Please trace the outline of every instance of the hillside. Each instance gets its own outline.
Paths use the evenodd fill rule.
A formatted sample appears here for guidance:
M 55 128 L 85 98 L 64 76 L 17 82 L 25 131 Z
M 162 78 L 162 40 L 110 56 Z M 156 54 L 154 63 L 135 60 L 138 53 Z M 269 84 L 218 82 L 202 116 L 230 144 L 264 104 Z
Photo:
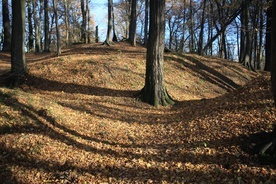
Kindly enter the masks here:
M 144 81 L 146 49 L 140 46 L 131 47 L 125 42 L 110 47 L 98 44 L 78 45 L 63 51 L 59 58 L 50 53 L 26 54 L 30 76 L 23 87 L 17 90 L 0 87 L 0 183 L 143 183 L 266 183 L 275 183 L 276 171 L 273 165 L 261 165 L 257 156 L 252 154 L 252 148 L 262 133 L 271 131 L 276 118 L 276 112 L 271 99 L 268 74 L 258 74 L 248 71 L 239 64 L 212 57 L 205 57 L 189 54 L 166 53 L 164 61 L 166 85 L 170 94 L 177 102 L 175 106 L 154 108 L 135 99 L 133 95 L 143 87 Z M 0 53 L 0 75 L 9 70 L 9 54 Z

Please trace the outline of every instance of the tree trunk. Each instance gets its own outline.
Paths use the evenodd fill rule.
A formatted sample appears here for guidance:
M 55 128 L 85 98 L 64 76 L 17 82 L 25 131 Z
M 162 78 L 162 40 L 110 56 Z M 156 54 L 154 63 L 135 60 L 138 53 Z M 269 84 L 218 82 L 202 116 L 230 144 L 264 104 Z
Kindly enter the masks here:
M 9 5 L 8 0 L 2 0 L 2 14 L 3 24 L 4 34 L 3 38 L 4 38 L 3 42 L 3 46 L 2 51 L 9 52 L 11 51 L 11 28 L 9 14 Z
M 65 23 L 65 36 L 66 48 L 70 47 L 69 46 L 69 2 L 66 0 L 64 0 L 64 7 Z
M 271 65 L 272 63 L 271 73 L 272 89 L 273 93 L 275 106 L 276 106 L 276 51 L 275 53 L 276 45 L 276 1 L 273 1 L 272 19 L 271 26 Z
M 48 16 L 49 9 L 48 0 L 44 0 L 44 52 L 49 52 L 50 50 L 50 46 L 49 31 L 49 14 Z
M 115 17 L 114 10 L 114 6 L 112 6 L 112 20 L 113 32 L 113 36 L 112 41 L 114 42 L 118 42 L 118 40 L 115 29 Z
M 271 23 L 272 13 L 272 8 L 270 5 L 266 11 L 266 20 L 267 18 L 266 23 L 267 21 L 266 28 L 266 35 L 265 52 L 266 52 L 265 57 L 265 66 L 264 70 L 266 71 L 270 71 L 271 67 L 271 27 L 272 21 Z M 266 0 L 268 1 L 270 0 Z
M 169 49 L 172 49 L 173 35 L 173 29 L 171 25 L 171 19 L 173 18 L 169 17 L 168 18 L 168 25 L 169 29 L 168 27 L 169 31 Z
M 11 87 L 15 87 L 23 83 L 25 78 L 25 76 L 27 73 L 27 68 L 25 58 L 25 47 L 24 43 L 25 39 L 25 14 L 26 0 L 12 0 L 12 29 L 11 60 L 11 74 L 10 78 L 7 79 L 8 85 Z
M 87 12 L 85 6 L 86 8 L 85 3 L 85 1 L 83 0 L 81 0 L 81 7 L 82 17 L 81 32 L 81 41 L 84 43 L 86 43 L 86 39 L 87 35 L 86 37 L 86 32 L 87 18 L 86 19 L 87 15 L 86 17 Z
M 144 33 L 144 44 L 146 47 L 148 40 L 148 23 L 149 9 L 149 0 L 145 0 L 145 18 Z
M 263 32 L 264 16 L 264 9 L 263 4 L 264 3 L 260 2 L 260 6 L 261 6 L 259 10 L 259 15 L 260 19 L 259 24 L 259 31 L 260 29 L 259 33 L 257 51 L 257 69 L 260 70 L 261 68 L 261 63 L 263 59 L 263 54 L 262 50 L 263 42 Z
M 134 46 L 136 46 L 136 35 L 137 19 L 137 9 L 136 11 L 137 5 L 137 0 L 132 0 L 131 3 L 131 16 L 129 30 L 129 39 L 130 43 Z
M 186 4 L 186 0 L 183 0 L 182 4 L 183 3 L 182 9 L 183 7 L 182 16 L 183 16 L 182 19 L 183 21 L 181 33 L 181 37 L 179 49 L 180 52 L 184 52 L 185 46 L 185 36 L 186 28 L 185 30 L 186 22 L 186 6 L 185 8 Z
M 150 0 L 150 27 L 149 38 L 147 48 L 146 71 L 145 85 L 143 89 L 142 89 L 140 93 L 140 97 L 142 101 L 150 104 L 156 106 L 161 105 L 165 106 L 174 103 L 170 96 L 168 94 L 166 89 L 164 85 L 164 78 L 163 59 L 165 32 L 165 0 Z
M 190 18 L 189 29 L 190 38 L 189 45 L 189 49 L 191 53 L 194 53 L 195 50 L 193 49 L 195 48 L 194 45 L 194 20 L 193 5 L 193 0 L 190 0 L 190 16 L 189 14 Z
M 98 26 L 96 26 L 95 37 L 95 42 L 98 43 L 99 41 L 99 35 L 98 30 Z
M 86 0 L 86 4 L 87 16 L 87 33 L 88 31 L 87 36 L 87 42 L 90 43 L 91 43 L 91 35 L 90 20 L 90 0 Z
M 38 28 L 38 34 L 37 34 L 39 39 L 39 43 L 40 47 L 38 48 L 40 48 L 39 52 L 41 52 L 43 49 L 44 44 L 43 43 L 43 37 L 41 33 L 42 33 L 42 28 L 43 22 L 41 21 L 39 21 Z M 44 1 L 45 0 L 39 0 L 40 4 L 39 9 L 39 14 L 38 18 L 39 20 L 43 20 L 43 13 L 44 9 L 42 5 Z M 35 1 L 37 0 L 33 0 Z
M 33 50 L 34 46 L 34 38 L 33 31 L 32 16 L 35 11 L 34 9 L 34 5 L 32 8 L 32 4 L 31 1 L 33 0 L 28 0 L 27 2 L 28 18 L 28 32 L 29 30 L 28 39 L 28 50 L 31 51 Z
M 250 70 L 254 70 L 254 68 L 252 66 L 252 34 L 249 21 L 249 6 L 250 5 L 246 4 L 244 9 L 245 13 L 245 27 L 246 31 L 245 36 L 246 40 L 245 49 L 245 53 L 244 57 L 242 61 L 242 64 L 248 68 Z
M 34 0 L 33 0 L 33 4 L 34 14 L 33 13 L 34 18 L 34 22 L 35 34 L 35 52 L 40 52 L 41 50 L 41 39 L 40 41 L 41 35 L 39 29 L 40 31 L 40 22 L 36 12 L 37 10 L 37 2 Z
M 53 7 L 55 22 L 56 26 L 55 24 L 56 30 L 57 44 L 56 43 L 57 48 L 57 52 L 56 50 L 57 53 L 56 53 L 57 55 L 58 56 L 61 54 L 60 41 L 59 24 L 58 26 L 58 12 L 56 4 L 56 0 L 53 0 Z
M 245 23 L 245 12 L 244 9 L 241 13 L 240 17 L 241 21 L 240 37 L 240 47 L 239 58 L 239 62 L 242 63 L 244 59 L 245 53 L 245 46 L 246 42 L 245 39 L 246 41 L 245 36 L 246 33 L 245 28 L 246 30 Z
M 110 45 L 111 39 L 112 22 L 112 12 L 113 0 L 108 0 L 108 19 L 107 34 L 106 39 L 104 43 L 105 44 Z
M 203 3 L 203 8 L 202 12 L 201 25 L 199 37 L 198 48 L 198 54 L 201 55 L 203 54 L 203 43 L 204 31 L 205 17 L 205 13 L 206 1 L 208 0 L 204 0 Z
M 272 9 L 271 30 L 271 78 L 272 92 L 273 92 L 274 104 L 276 108 L 276 51 L 275 53 L 276 45 L 276 1 L 273 1 Z M 273 162 L 276 163 L 275 157 L 276 151 L 276 125 L 272 133 L 270 133 L 270 137 L 266 140 L 259 140 L 262 142 L 259 144 L 257 144 L 256 148 L 255 148 L 257 152 L 261 157 L 261 161 L 271 163 L 273 164 Z

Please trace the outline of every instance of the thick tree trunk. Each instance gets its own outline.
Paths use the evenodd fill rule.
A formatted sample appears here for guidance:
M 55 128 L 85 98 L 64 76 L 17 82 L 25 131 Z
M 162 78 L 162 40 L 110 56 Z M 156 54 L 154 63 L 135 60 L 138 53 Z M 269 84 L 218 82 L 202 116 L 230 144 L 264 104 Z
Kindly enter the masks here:
M 184 52 L 185 46 L 185 37 L 186 27 L 185 29 L 186 25 L 186 6 L 185 8 L 186 4 L 186 0 L 183 0 L 182 4 L 183 3 L 182 7 L 183 9 L 182 14 L 183 18 L 182 18 L 183 20 L 181 37 L 179 49 L 180 52 Z
M 275 50 L 276 46 L 276 1 L 273 1 L 272 14 L 271 25 L 271 81 L 273 94 L 274 102 L 275 108 L 276 106 L 276 54 Z M 263 160 L 261 160 L 269 163 L 271 163 L 270 164 L 274 162 L 275 165 L 276 161 L 276 157 L 275 159 L 276 151 L 276 126 L 275 126 L 274 130 L 270 135 L 270 137 L 266 140 L 259 140 L 262 142 L 256 146 L 257 151 Z
M 192 53 L 194 53 L 195 49 L 194 38 L 194 23 L 195 25 L 194 20 L 193 5 L 193 0 L 190 0 L 190 13 L 189 17 L 190 15 L 189 31 L 190 36 L 189 45 L 189 51 Z
M 134 46 L 136 46 L 136 35 L 137 19 L 137 9 L 136 11 L 137 5 L 137 0 L 132 0 L 131 7 L 131 16 L 129 30 L 129 39 L 130 43 Z
M 165 30 L 165 0 L 150 0 L 150 28 L 148 44 L 147 49 L 146 72 L 145 85 L 143 89 L 141 90 L 140 97 L 142 101 L 150 104 L 156 106 L 161 105 L 165 106 L 174 103 L 170 96 L 168 94 L 166 89 L 164 85 L 164 80 L 163 57 L 164 48 Z
M 110 45 L 111 39 L 112 23 L 112 12 L 113 0 L 108 0 L 108 19 L 107 34 L 106 39 L 104 43 L 105 44 Z
M 114 10 L 114 6 L 112 6 L 112 20 L 113 32 L 113 36 L 112 41 L 114 42 L 118 42 L 118 39 L 116 34 L 115 25 L 115 17 Z
M 276 1 L 273 1 L 273 8 L 271 30 L 271 62 L 272 66 L 271 71 L 271 76 L 272 88 L 274 99 L 275 107 L 276 105 L 276 51 L 275 53 L 276 45 Z
M 266 11 L 266 17 L 267 21 L 266 28 L 266 35 L 265 52 L 266 52 L 265 59 L 265 66 L 264 70 L 266 71 L 270 71 L 271 67 L 271 25 L 272 11 L 272 7 L 268 7 L 268 9 Z
M 60 35 L 58 21 L 58 12 L 56 4 L 56 0 L 53 0 L 53 6 L 54 14 L 55 22 L 56 32 L 57 42 L 56 47 L 57 45 L 57 50 L 56 52 L 58 53 L 56 53 L 58 57 L 61 53 L 60 42 Z
M 87 42 L 90 43 L 91 43 L 91 35 L 90 20 L 91 20 L 90 17 L 90 0 L 86 0 L 86 4 L 87 16 Z
M 34 46 L 34 38 L 33 31 L 32 16 L 34 11 L 35 13 L 34 9 L 34 5 L 32 8 L 32 5 L 31 0 L 28 0 L 27 2 L 28 18 L 28 30 L 29 28 L 28 32 L 29 30 L 28 41 L 28 50 L 31 51 L 33 50 Z
M 4 38 L 3 42 L 3 46 L 2 51 L 9 52 L 11 51 L 11 28 L 9 14 L 9 5 L 8 0 L 2 0 L 2 11 L 3 27 L 3 31 L 4 35 L 3 38 Z
M 147 45 L 148 41 L 148 23 L 149 9 L 149 0 L 145 0 L 145 18 L 144 33 L 144 45 Z
M 260 70 L 261 68 L 261 63 L 263 60 L 263 53 L 262 49 L 263 43 L 263 34 L 264 18 L 264 9 L 263 5 L 264 6 L 262 2 L 260 4 L 261 7 L 259 11 L 259 15 L 260 19 L 259 24 L 259 29 L 260 29 L 259 33 L 257 51 L 257 69 Z
M 48 0 L 44 0 L 44 52 L 49 52 L 50 50 L 50 46 L 49 31 L 49 14 L 48 16 L 49 9 Z
M 66 48 L 70 47 L 69 46 L 69 2 L 66 0 L 64 0 L 64 6 L 65 22 L 65 36 Z
M 201 21 L 200 31 L 198 45 L 198 54 L 201 55 L 203 54 L 203 44 L 204 30 L 205 18 L 205 14 L 206 0 L 204 0 L 203 3 L 203 7 Z
M 34 14 L 33 13 L 34 18 L 34 22 L 35 34 L 35 52 L 40 52 L 41 50 L 41 39 L 40 41 L 41 35 L 39 29 L 40 31 L 40 22 L 36 12 L 37 10 L 37 2 L 34 0 L 33 0 L 33 4 Z
M 83 0 L 81 0 L 81 7 L 82 17 L 81 32 L 81 41 L 84 43 L 86 43 L 86 39 L 87 37 L 86 32 L 87 18 L 87 14 L 86 16 L 87 12 L 86 10 L 85 1 Z
M 11 74 L 9 78 L 7 79 L 7 83 L 10 87 L 14 87 L 19 85 L 23 83 L 25 78 L 25 76 L 27 73 L 27 68 L 25 58 L 25 47 L 24 43 L 25 39 L 25 10 L 26 0 L 12 0 L 12 13 L 13 17 L 12 22 L 12 29 L 11 60 Z

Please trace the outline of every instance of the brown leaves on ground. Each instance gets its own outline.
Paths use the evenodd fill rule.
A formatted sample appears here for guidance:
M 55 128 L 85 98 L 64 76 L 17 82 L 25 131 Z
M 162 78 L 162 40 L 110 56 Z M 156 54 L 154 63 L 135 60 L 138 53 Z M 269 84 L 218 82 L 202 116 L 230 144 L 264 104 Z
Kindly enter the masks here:
M 251 73 L 238 64 L 214 58 L 168 53 L 165 57 L 165 75 L 167 88 L 172 97 L 178 101 L 175 106 L 155 108 L 136 100 L 133 96 L 144 85 L 145 56 L 146 50 L 142 47 L 131 47 L 124 42 L 110 47 L 99 45 L 80 45 L 64 51 L 58 59 L 51 54 L 27 54 L 30 75 L 26 85 L 19 89 L 0 88 L 0 183 L 228 183 L 275 183 L 276 173 L 273 165 L 261 165 L 256 155 L 251 154 L 256 138 L 263 132 L 270 132 L 275 121 L 275 111 L 270 93 L 270 84 L 268 75 Z M 0 66 L 6 65 L 6 56 L 1 54 Z

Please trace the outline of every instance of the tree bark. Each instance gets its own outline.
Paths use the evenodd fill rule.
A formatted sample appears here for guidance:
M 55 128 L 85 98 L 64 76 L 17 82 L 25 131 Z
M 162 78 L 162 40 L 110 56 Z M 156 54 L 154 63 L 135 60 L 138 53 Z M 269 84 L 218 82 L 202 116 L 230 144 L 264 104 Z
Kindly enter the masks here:
M 96 26 L 95 37 L 95 42 L 98 43 L 99 41 L 99 35 L 98 30 L 98 26 Z
M 9 52 L 11 51 L 11 28 L 9 14 L 9 5 L 8 0 L 2 0 L 2 11 L 3 27 L 4 34 L 3 39 L 4 37 L 3 42 L 3 46 L 2 51 Z
M 137 20 L 137 9 L 136 11 L 137 5 L 137 0 L 132 0 L 131 3 L 131 16 L 129 30 L 129 39 L 130 43 L 134 46 L 136 46 L 136 36 Z
M 37 2 L 34 0 L 33 0 L 33 4 L 34 14 L 33 13 L 34 20 L 35 36 L 35 52 L 40 52 L 41 50 L 41 42 L 40 37 L 41 39 L 40 28 L 40 22 L 36 12 L 37 10 Z
M 204 31 L 205 17 L 205 13 L 206 1 L 208 0 L 204 0 L 203 3 L 203 8 L 202 13 L 201 24 L 199 37 L 198 48 L 198 54 L 201 55 L 203 54 L 203 43 Z
M 164 61 L 163 54 L 164 50 L 165 28 L 165 0 L 150 0 L 150 27 L 149 38 L 147 48 L 146 71 L 145 85 L 143 89 L 142 89 L 140 93 L 140 97 L 142 101 L 150 104 L 156 106 L 161 105 L 165 106 L 170 104 L 174 104 L 172 99 L 169 95 L 164 85 L 164 76 L 163 59 Z
M 245 30 L 246 28 L 245 37 L 245 54 L 243 59 L 242 57 L 242 64 L 248 68 L 250 70 L 254 70 L 253 66 L 252 68 L 252 62 L 251 64 L 252 58 L 252 33 L 250 29 L 249 16 L 249 5 L 247 4 L 245 4 L 245 9 L 244 7 L 245 15 Z
M 271 76 L 272 88 L 274 99 L 275 107 L 276 105 L 276 51 L 275 53 L 276 45 L 276 1 L 273 1 L 273 7 L 272 14 L 271 31 L 271 62 L 272 66 L 271 71 Z
M 276 51 L 275 53 L 276 45 L 276 1 L 273 1 L 272 9 L 271 30 L 271 77 L 272 93 L 273 91 L 274 104 L 276 108 Z M 261 160 L 264 162 L 275 163 L 275 159 L 276 149 L 275 150 L 276 142 L 276 126 L 275 126 L 273 131 L 270 136 L 267 140 L 261 140 L 260 139 L 261 143 L 257 144 L 255 150 L 261 156 Z
M 66 48 L 70 47 L 69 46 L 69 2 L 66 0 L 64 0 L 64 7 L 65 23 L 65 36 Z
M 49 31 L 49 14 L 48 16 L 49 9 L 48 0 L 44 0 L 44 52 L 49 52 L 50 50 L 50 46 Z
M 12 31 L 11 52 L 11 74 L 9 78 L 7 80 L 9 86 L 11 87 L 15 87 L 23 83 L 25 78 L 25 76 L 27 73 L 27 68 L 25 58 L 25 47 L 24 43 L 25 39 L 25 14 L 26 0 L 12 0 Z
M 87 29 L 86 31 L 87 19 L 87 13 L 86 9 L 85 2 L 84 0 L 81 0 L 81 7 L 82 17 L 81 32 L 81 41 L 84 43 L 86 43 L 86 39 L 87 37 L 86 33 Z
M 190 5 L 189 3 L 190 12 L 188 13 L 190 13 L 189 17 L 190 15 L 189 31 L 190 36 L 189 45 L 189 51 L 192 53 L 194 53 L 195 50 L 193 49 L 195 49 L 194 44 L 195 46 L 194 41 L 194 23 L 195 25 L 194 20 L 193 5 L 193 0 L 190 0 Z
M 58 12 L 56 4 L 56 0 L 53 0 L 53 6 L 54 14 L 55 22 L 56 32 L 57 42 L 56 47 L 57 45 L 57 50 L 56 52 L 58 53 L 56 53 L 58 57 L 61 53 L 60 42 L 60 41 L 59 25 L 58 24 Z
M 28 0 L 27 2 L 28 18 L 28 32 L 29 30 L 28 39 L 28 50 L 31 51 L 33 50 L 34 46 L 34 38 L 33 31 L 32 16 L 35 11 L 34 10 L 34 5 L 32 8 L 32 4 L 31 1 L 33 0 Z
M 111 39 L 112 22 L 112 12 L 113 0 L 108 0 L 108 19 L 107 34 L 106 39 L 104 43 L 105 44 L 110 45 Z
M 114 10 L 114 6 L 110 7 L 112 8 L 112 20 L 113 32 L 113 36 L 112 41 L 114 42 L 118 42 L 118 39 L 116 34 L 115 25 L 115 17 Z
M 87 42 L 90 43 L 91 43 L 91 35 L 90 20 L 91 20 L 90 17 L 91 19 L 90 14 L 90 0 L 86 0 L 86 4 L 87 16 Z
M 148 23 L 149 9 L 149 0 L 145 0 L 145 18 L 144 33 L 144 45 L 146 46 L 148 42 Z
M 272 13 L 272 6 L 270 6 L 266 11 L 266 20 L 267 18 L 266 23 L 267 21 L 266 28 L 266 35 L 265 52 L 266 52 L 265 57 L 265 66 L 264 70 L 266 71 L 270 71 L 271 67 L 271 27 L 272 21 L 271 23 Z M 270 0 L 266 0 L 268 1 Z

